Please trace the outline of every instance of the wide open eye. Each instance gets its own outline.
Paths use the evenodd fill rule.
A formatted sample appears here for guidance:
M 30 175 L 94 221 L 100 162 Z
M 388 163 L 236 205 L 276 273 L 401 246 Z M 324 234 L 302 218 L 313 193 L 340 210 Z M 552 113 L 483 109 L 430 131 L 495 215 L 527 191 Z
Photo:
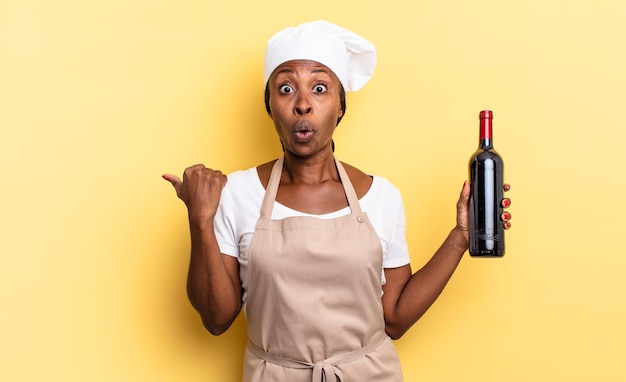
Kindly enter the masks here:
M 289 94 L 293 92 L 294 91 L 292 87 L 288 85 L 282 85 L 281 87 L 280 85 L 279 91 L 284 94 Z
M 314 86 L 313 91 L 316 93 L 324 93 L 328 90 L 327 89 L 326 85 L 322 84 L 318 84 Z

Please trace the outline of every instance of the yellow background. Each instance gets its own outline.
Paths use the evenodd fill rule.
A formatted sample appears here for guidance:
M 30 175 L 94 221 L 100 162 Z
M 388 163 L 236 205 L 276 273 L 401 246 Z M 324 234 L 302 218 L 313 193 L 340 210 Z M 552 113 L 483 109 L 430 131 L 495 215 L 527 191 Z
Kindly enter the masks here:
M 467 160 L 477 146 L 479 110 L 494 110 L 495 146 L 504 158 L 512 200 L 513 229 L 507 233 L 507 256 L 501 260 L 464 259 L 445 292 L 423 319 L 397 343 L 407 381 L 625 381 L 623 362 L 626 330 L 624 223 L 625 168 L 626 4 L 623 0 L 435 1 L 290 1 L 4 0 L 0 2 L 0 302 L 0 381 L 238 381 L 246 335 L 243 317 L 225 335 L 212 338 L 186 300 L 185 282 L 189 248 L 184 206 L 160 176 L 199 162 L 230 172 L 275 158 L 281 150 L 263 106 L 262 57 L 267 39 L 282 27 L 323 18 L 359 32 L 376 44 L 380 60 L 374 78 L 361 92 L 348 95 L 348 111 L 336 134 L 337 156 L 369 172 L 387 177 L 401 189 L 405 201 L 413 269 L 427 261 L 454 223 L 454 205 L 467 171 Z

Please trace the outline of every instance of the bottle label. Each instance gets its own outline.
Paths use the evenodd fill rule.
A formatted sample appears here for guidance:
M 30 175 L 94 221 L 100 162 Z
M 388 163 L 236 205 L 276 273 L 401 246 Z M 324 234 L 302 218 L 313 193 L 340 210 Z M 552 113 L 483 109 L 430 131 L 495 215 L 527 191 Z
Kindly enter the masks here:
M 494 242 L 500 241 L 501 237 L 494 231 L 483 230 L 479 230 L 474 232 L 475 237 L 479 238 L 480 240 L 489 241 L 496 241 Z M 489 249 L 494 249 L 492 248 L 486 248 Z

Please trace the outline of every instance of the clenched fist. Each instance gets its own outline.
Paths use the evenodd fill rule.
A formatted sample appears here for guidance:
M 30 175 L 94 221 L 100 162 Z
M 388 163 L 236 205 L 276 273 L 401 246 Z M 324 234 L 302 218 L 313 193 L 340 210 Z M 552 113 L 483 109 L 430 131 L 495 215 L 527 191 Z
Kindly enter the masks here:
M 163 178 L 172 184 L 178 197 L 187 205 L 190 222 L 194 222 L 201 223 L 211 221 L 215 216 L 219 203 L 221 197 L 221 193 L 227 181 L 227 177 L 221 171 L 208 168 L 201 164 L 198 164 L 185 169 L 182 180 L 176 176 L 171 174 L 164 174 Z

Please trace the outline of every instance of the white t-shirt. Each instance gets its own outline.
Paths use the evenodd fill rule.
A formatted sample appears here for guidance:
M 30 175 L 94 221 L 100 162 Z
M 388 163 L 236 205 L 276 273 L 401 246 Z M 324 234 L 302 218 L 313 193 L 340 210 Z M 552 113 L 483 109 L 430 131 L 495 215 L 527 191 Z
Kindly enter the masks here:
M 248 284 L 247 272 L 249 247 L 259 217 L 265 190 L 258 176 L 256 168 L 231 173 L 222 194 L 219 207 L 214 222 L 216 235 L 221 252 L 226 255 L 237 257 L 240 265 L 240 276 L 244 293 L 243 298 L 244 304 L 247 296 Z M 368 216 L 380 240 L 383 251 L 383 268 L 394 268 L 406 265 L 410 262 L 405 234 L 406 227 L 404 207 L 399 190 L 383 177 L 373 176 L 373 182 L 369 190 L 359 201 L 361 208 Z M 350 213 L 349 207 L 327 214 L 314 215 L 298 212 L 275 201 L 271 218 L 278 220 L 293 216 L 312 216 L 324 219 L 336 218 Z M 381 269 L 381 284 L 385 283 L 384 273 Z

